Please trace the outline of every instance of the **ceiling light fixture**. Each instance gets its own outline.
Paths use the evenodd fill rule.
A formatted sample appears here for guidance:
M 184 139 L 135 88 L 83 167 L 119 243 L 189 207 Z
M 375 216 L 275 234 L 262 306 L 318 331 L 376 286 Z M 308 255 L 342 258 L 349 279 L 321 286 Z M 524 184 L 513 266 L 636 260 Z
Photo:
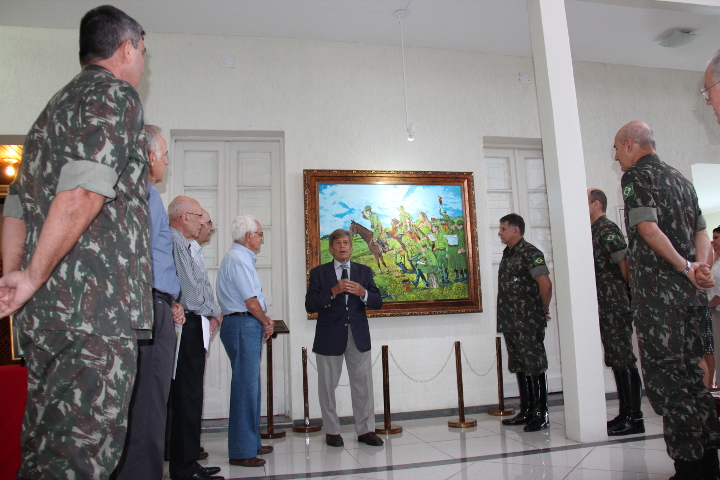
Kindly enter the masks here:
M 660 43 L 660 45 L 670 48 L 675 48 L 683 46 L 688 44 L 695 40 L 697 36 L 696 33 L 690 30 L 675 29 L 663 40 Z
M 404 46 L 404 39 L 402 25 L 402 20 L 409 17 L 411 12 L 408 10 L 401 10 L 394 11 L 393 16 L 398 19 L 400 25 L 401 47 L 403 71 L 403 79 L 405 99 L 406 126 L 408 134 L 408 141 L 414 141 L 415 128 L 414 123 L 410 123 L 408 112 L 407 92 L 406 75 L 405 61 Z

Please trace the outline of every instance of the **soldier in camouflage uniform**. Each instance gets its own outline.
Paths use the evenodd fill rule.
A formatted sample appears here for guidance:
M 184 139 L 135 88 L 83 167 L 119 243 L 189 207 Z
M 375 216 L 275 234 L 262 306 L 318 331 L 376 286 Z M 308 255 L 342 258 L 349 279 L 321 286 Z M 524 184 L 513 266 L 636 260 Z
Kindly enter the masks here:
M 4 210 L 4 275 L 0 280 L 0 311 L 3 317 L 15 312 L 21 345 L 28 365 L 28 395 L 21 439 L 23 460 L 18 479 L 61 478 L 106 479 L 116 466 L 125 440 L 128 408 L 136 371 L 137 339 L 150 337 L 153 320 L 152 274 L 149 247 L 149 218 L 147 200 L 147 159 L 144 152 L 143 109 L 137 89 L 143 70 L 144 32 L 139 24 L 115 7 L 105 6 L 88 11 L 80 23 L 80 61 L 83 70 L 51 99 L 28 133 L 19 175 L 10 187 Z
M 429 274 L 433 273 L 437 275 L 438 272 L 437 259 L 434 253 L 429 248 L 429 240 L 425 239 L 420 243 L 421 251 L 415 258 L 416 264 L 416 278 L 414 285 L 417 287 L 421 279 L 424 283 L 426 289 L 429 288 L 428 278 L 429 280 Z
M 707 300 L 704 290 L 714 284 L 708 263 L 712 251 L 693 185 L 680 172 L 661 161 L 656 154 L 653 132 L 644 122 L 634 121 L 620 129 L 615 138 L 615 157 L 624 173 L 621 184 L 625 207 L 625 219 L 629 241 L 628 256 L 633 316 L 637 332 L 647 395 L 654 410 L 663 417 L 665 442 L 669 456 L 675 460 L 675 480 L 717 478 L 719 474 L 717 450 L 720 439 L 720 424 L 713 399 L 702 381 L 703 373 L 698 364 L 703 355 L 702 335 L 703 315 Z
M 436 256 L 441 277 L 440 281 L 443 283 L 449 283 L 448 276 L 448 241 L 438 225 L 434 224 L 432 227 L 432 233 L 435 238 L 434 243 L 434 252 Z
M 521 405 L 519 414 L 515 418 L 503 420 L 504 425 L 525 425 L 524 431 L 537 431 L 549 427 L 547 400 L 548 396 L 546 371 L 548 366 L 544 342 L 546 323 L 550 318 L 549 307 L 552 294 L 552 286 L 543 253 L 523 238 L 525 227 L 522 217 L 514 213 L 501 217 L 498 235 L 502 243 L 506 245 L 498 271 L 497 331 L 504 334 L 508 356 L 508 369 L 517 375 Z
M 606 216 L 607 198 L 603 191 L 591 188 L 588 192 L 588 199 L 595 270 L 596 284 L 601 337 L 605 354 L 605 365 L 613 369 L 620 404 L 619 415 L 608 423 L 608 435 L 617 436 L 645 432 L 643 416 L 641 409 L 642 389 L 641 379 L 636 366 L 637 360 L 633 351 L 632 338 L 632 315 L 630 307 L 627 247 L 623 234 L 619 227 Z
M 466 239 L 463 219 L 459 219 L 455 221 L 456 227 L 456 234 L 458 237 L 458 246 L 456 262 L 456 271 L 459 272 L 459 281 L 467 282 L 467 254 Z

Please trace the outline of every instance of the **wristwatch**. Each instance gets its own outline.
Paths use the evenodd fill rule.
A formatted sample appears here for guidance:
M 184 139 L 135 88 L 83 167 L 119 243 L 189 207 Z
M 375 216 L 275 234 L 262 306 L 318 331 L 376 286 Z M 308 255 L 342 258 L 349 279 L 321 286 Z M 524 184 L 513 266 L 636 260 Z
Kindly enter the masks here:
M 686 267 L 684 271 L 677 270 L 678 273 L 682 275 L 686 275 L 691 269 L 691 265 L 690 261 L 686 259 Z

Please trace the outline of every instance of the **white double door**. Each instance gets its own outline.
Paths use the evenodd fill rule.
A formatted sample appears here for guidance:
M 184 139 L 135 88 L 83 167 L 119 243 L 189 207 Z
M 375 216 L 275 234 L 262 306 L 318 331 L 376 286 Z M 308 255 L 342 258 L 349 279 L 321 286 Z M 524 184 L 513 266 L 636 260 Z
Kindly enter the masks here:
M 203 253 L 213 291 L 221 260 L 232 244 L 231 223 L 237 215 L 253 214 L 261 224 L 264 232 L 264 244 L 255 262 L 261 282 L 269 316 L 274 319 L 284 319 L 283 303 L 284 253 L 283 245 L 282 158 L 282 139 L 230 139 L 226 141 L 206 141 L 176 138 L 174 142 L 170 188 L 171 199 L 179 195 L 193 197 L 211 215 L 216 231 L 210 242 L 203 246 Z M 217 333 L 211 339 L 205 370 L 203 419 L 225 418 L 229 416 L 231 370 L 228 357 Z M 274 391 L 274 414 L 282 414 L 286 412 L 285 341 L 283 334 L 273 341 Z M 266 415 L 266 349 L 263 348 L 261 371 L 263 399 L 261 415 Z
M 522 216 L 526 224 L 524 238 L 543 252 L 550 272 L 551 281 L 555 284 L 554 277 L 552 241 L 542 151 L 538 149 L 516 148 L 485 148 L 485 167 L 490 236 L 492 248 L 493 282 L 493 302 L 497 295 L 497 274 L 505 245 L 501 243 L 497 235 L 500 218 L 509 213 L 516 213 Z M 545 344 L 549 367 L 547 371 L 550 391 L 562 391 L 562 385 L 560 355 L 556 308 L 556 299 L 554 294 L 550 306 L 551 319 L 546 330 Z M 503 348 L 504 386 L 506 396 L 516 396 L 518 392 L 515 375 L 507 371 L 507 353 Z

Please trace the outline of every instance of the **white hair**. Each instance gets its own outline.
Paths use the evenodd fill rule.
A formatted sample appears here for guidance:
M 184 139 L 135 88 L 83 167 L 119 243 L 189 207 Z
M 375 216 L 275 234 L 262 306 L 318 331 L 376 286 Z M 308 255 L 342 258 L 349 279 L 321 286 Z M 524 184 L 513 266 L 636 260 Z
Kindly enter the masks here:
M 233 241 L 239 243 L 245 243 L 246 233 L 254 233 L 259 223 L 253 215 L 239 215 L 233 221 L 231 227 L 231 233 Z
M 147 139 L 147 149 L 148 153 L 153 152 L 157 156 L 162 156 L 162 152 L 158 151 L 160 150 L 159 137 L 162 131 L 160 127 L 153 125 L 146 124 L 144 127 Z

